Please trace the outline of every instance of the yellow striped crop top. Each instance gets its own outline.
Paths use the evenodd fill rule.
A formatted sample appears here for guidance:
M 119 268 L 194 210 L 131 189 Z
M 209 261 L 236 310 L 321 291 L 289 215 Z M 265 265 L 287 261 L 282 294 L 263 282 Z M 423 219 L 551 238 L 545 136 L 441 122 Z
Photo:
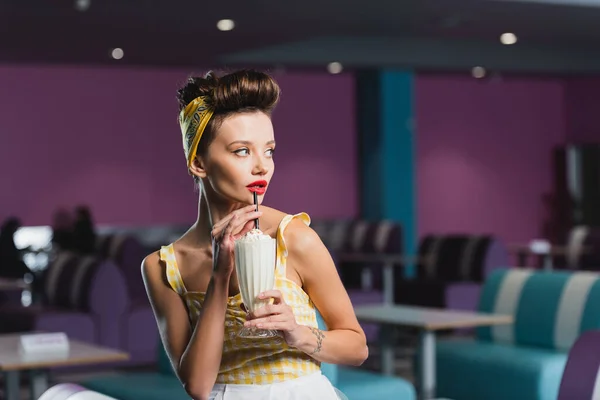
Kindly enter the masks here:
M 216 383 L 225 384 L 269 384 L 297 378 L 320 370 L 320 363 L 305 353 L 288 346 L 281 337 L 250 339 L 236 336 L 245 321 L 245 313 L 241 307 L 242 302 L 240 294 L 229 297 L 226 311 L 223 350 L 221 363 Z M 317 327 L 316 310 L 309 297 L 300 286 L 286 277 L 286 267 L 287 249 L 283 234 L 286 227 L 293 218 L 300 218 L 305 224 L 310 225 L 310 218 L 305 212 L 294 215 L 286 215 L 280 223 L 277 233 L 277 256 L 275 280 L 275 288 L 281 291 L 285 302 L 292 307 L 298 324 Z M 167 278 L 170 285 L 182 298 L 186 304 L 192 325 L 195 325 L 201 309 L 205 293 L 201 292 L 187 292 L 177 266 L 173 244 L 161 248 L 160 257 L 166 264 Z

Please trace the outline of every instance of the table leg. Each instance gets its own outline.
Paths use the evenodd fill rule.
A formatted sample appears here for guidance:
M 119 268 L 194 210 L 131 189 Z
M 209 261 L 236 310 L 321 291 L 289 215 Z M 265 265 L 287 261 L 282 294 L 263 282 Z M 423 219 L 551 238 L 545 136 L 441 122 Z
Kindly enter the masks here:
M 527 266 L 528 254 L 526 251 L 519 251 L 517 252 L 517 256 L 518 260 L 517 263 L 519 267 L 525 267 Z
M 383 278 L 384 300 L 384 304 L 389 305 L 394 305 L 394 272 L 392 263 L 388 263 L 383 266 Z
M 20 395 L 20 388 L 19 371 L 4 371 L 5 390 L 5 397 L 4 395 L 5 400 L 20 400 L 21 396 Z
M 545 254 L 543 260 L 543 267 L 545 271 L 552 271 L 553 269 L 553 258 L 551 254 Z
M 30 387 L 31 399 L 35 400 L 39 399 L 44 392 L 49 388 L 49 379 L 47 370 L 30 370 Z
M 361 290 L 372 290 L 373 284 L 372 269 L 366 267 L 362 269 L 361 274 Z
M 427 400 L 435 398 L 436 384 L 436 341 L 435 332 L 424 330 L 420 334 L 420 345 L 421 349 L 420 356 L 420 384 L 421 400 Z
M 394 351 L 394 326 L 383 324 L 385 325 L 381 325 L 380 338 L 381 360 L 381 371 L 383 375 L 393 376 L 395 368 L 394 367 L 395 360 Z

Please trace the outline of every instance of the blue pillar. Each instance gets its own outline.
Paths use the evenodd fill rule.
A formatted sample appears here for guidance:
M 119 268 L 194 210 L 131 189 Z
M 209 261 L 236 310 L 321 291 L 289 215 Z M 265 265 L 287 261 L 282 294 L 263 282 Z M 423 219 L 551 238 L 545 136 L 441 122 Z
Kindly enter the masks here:
M 413 128 L 414 112 L 414 73 L 405 71 L 383 70 L 359 71 L 356 76 L 357 84 L 357 111 L 359 138 L 360 194 L 362 217 L 370 220 L 387 219 L 399 222 L 403 228 L 405 253 L 409 255 L 415 254 L 417 245 L 416 214 L 415 144 Z M 409 267 L 406 275 L 413 276 L 413 270 Z

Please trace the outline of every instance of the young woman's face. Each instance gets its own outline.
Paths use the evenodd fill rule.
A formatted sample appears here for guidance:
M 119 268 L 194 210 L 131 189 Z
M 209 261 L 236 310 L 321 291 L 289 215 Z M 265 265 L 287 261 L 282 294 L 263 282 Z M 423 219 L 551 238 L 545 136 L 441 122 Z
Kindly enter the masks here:
M 223 199 L 237 203 L 253 204 L 253 192 L 257 192 L 259 204 L 261 203 L 274 171 L 273 153 L 275 148 L 274 131 L 270 117 L 261 112 L 235 114 L 226 118 L 218 130 L 214 139 L 208 148 L 206 157 L 202 160 L 206 176 L 204 180 L 207 191 L 211 191 Z

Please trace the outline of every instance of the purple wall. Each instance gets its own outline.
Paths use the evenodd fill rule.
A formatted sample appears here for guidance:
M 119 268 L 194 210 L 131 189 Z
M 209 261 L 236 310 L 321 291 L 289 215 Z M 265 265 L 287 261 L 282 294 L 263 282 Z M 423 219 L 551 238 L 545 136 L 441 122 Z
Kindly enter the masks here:
M 570 142 L 580 143 L 587 142 L 600 142 L 600 124 L 598 124 L 598 112 L 600 109 L 600 78 L 596 77 L 583 77 L 581 78 L 570 78 L 566 80 L 565 91 L 565 98 L 566 112 L 568 117 L 567 124 L 567 134 Z
M 193 190 L 193 183 L 186 170 L 177 120 L 176 89 L 191 72 L 186 70 L 32 67 L 0 66 L 0 168 L 3 188 L 0 198 L 0 220 L 10 214 L 20 216 L 25 224 L 49 224 L 54 207 L 86 203 L 92 206 L 97 222 L 105 224 L 135 224 L 190 223 L 195 218 L 197 197 Z M 282 89 L 282 101 L 274 117 L 278 148 L 274 181 L 264 203 L 288 212 L 308 211 L 313 217 L 350 217 L 357 213 L 357 182 L 354 116 L 354 88 L 352 76 L 292 73 L 277 77 Z
M 465 77 L 432 75 L 419 75 L 416 84 L 416 111 L 418 195 L 418 230 L 420 236 L 429 232 L 447 233 L 451 232 L 494 233 L 508 242 L 523 242 L 539 236 L 542 222 L 545 216 L 541 197 L 552 189 L 551 149 L 557 144 L 564 142 L 566 133 L 565 104 L 565 89 L 563 80 L 510 79 L 484 82 Z
M 0 164 L 3 186 L 0 202 L 0 220 L 10 214 L 19 215 L 26 224 L 48 224 L 55 206 L 91 203 L 98 222 L 106 224 L 139 224 L 188 223 L 195 218 L 197 196 L 185 169 L 176 114 L 175 90 L 191 71 L 183 70 L 0 66 Z M 534 79 L 506 78 L 500 81 L 478 81 L 469 77 L 421 74 L 417 76 L 416 97 L 418 226 L 419 236 L 429 232 L 492 232 L 509 242 L 523 242 L 539 235 L 545 214 L 541 197 L 552 189 L 551 148 L 565 141 L 593 141 L 600 137 L 600 129 L 595 118 L 600 96 L 600 78 Z M 357 174 L 354 84 L 352 75 L 338 75 L 289 73 L 277 77 L 283 89 L 282 101 L 274 117 L 278 145 L 276 174 L 265 203 L 288 212 L 308 211 L 315 218 L 351 217 L 357 215 Z

